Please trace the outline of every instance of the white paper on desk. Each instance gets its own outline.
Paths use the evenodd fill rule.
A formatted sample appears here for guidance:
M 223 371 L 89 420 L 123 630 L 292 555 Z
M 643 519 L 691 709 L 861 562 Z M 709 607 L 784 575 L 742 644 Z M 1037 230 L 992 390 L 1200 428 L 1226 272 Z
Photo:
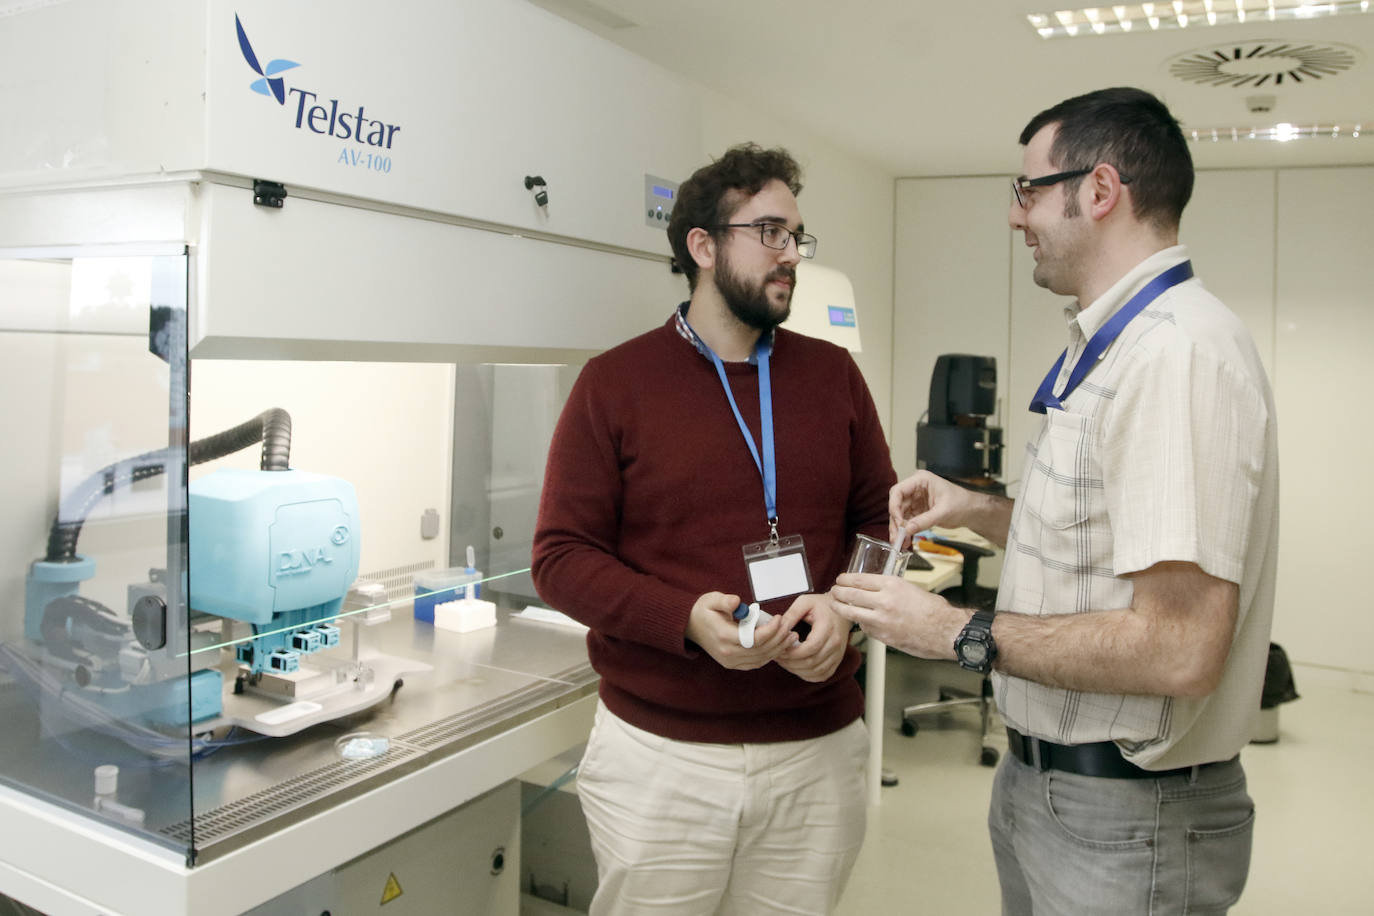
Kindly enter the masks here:
M 545 623 L 549 623 L 578 629 L 585 632 L 590 628 L 559 611 L 535 606 L 528 606 L 524 610 L 511 614 L 512 618 L 528 620 Z

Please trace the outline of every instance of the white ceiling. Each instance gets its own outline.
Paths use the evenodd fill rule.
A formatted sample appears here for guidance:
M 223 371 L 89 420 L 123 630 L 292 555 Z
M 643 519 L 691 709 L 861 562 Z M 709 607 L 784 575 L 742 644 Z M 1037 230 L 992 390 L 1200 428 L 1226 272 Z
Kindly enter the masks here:
M 1374 12 L 1298 22 L 1269 22 L 1069 39 L 1041 39 L 1024 18 L 1055 6 L 1030 0 L 853 0 L 530 0 L 627 49 L 730 96 L 756 103 L 760 110 L 803 125 L 897 176 L 1015 173 L 1020 166 L 1019 131 L 1034 114 L 1065 98 L 1105 86 L 1132 85 L 1162 97 L 1185 127 L 1272 126 L 1275 122 L 1364 124 L 1362 138 L 1204 143 L 1193 146 L 1198 167 L 1374 163 Z M 1188 83 L 1168 73 L 1169 59 L 1184 52 L 1268 41 L 1304 46 L 1338 45 L 1354 53 L 1354 66 L 1336 75 L 1255 88 L 1218 87 Z M 1250 115 L 1245 100 L 1255 94 L 1273 95 L 1277 103 L 1268 115 Z M 1245 0 L 1252 9 L 1262 0 Z

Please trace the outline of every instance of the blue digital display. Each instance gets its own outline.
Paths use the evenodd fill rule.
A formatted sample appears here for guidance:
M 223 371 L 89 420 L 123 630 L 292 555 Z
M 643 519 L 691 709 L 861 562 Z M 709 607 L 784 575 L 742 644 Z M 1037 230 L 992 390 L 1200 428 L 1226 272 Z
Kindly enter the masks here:
M 856 317 L 854 308 L 834 306 L 828 306 L 828 312 L 829 322 L 832 326 L 849 327 L 856 327 Z
M 670 200 L 674 199 L 674 192 L 672 189 L 661 186 L 655 185 L 652 188 L 652 192 L 655 196 Z

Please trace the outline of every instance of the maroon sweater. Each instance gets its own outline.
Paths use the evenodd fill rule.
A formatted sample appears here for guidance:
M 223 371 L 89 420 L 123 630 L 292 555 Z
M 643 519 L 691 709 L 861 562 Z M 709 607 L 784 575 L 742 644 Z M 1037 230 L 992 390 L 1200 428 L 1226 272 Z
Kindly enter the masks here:
M 544 601 L 589 626 L 590 661 L 601 676 L 600 696 L 610 710 L 633 725 L 672 739 L 718 743 L 769 742 L 817 737 L 839 729 L 862 715 L 863 699 L 854 675 L 860 659 L 852 647 L 829 681 L 809 684 L 773 662 L 751 672 L 725 669 L 684 636 L 690 610 L 699 595 L 715 590 L 753 600 L 740 548 L 768 537 L 762 481 L 711 362 L 677 332 L 672 317 L 664 326 L 607 351 L 586 363 L 561 414 L 551 445 L 533 546 L 533 580 Z M 877 414 L 864 380 L 845 349 L 778 328 L 770 361 L 776 448 L 778 533 L 803 536 L 815 592 L 827 591 L 845 564 L 857 531 L 887 538 L 887 493 L 896 479 Z M 758 445 L 760 433 L 757 366 L 746 363 L 725 364 L 737 404 Z M 780 614 L 793 599 L 779 599 L 763 607 Z

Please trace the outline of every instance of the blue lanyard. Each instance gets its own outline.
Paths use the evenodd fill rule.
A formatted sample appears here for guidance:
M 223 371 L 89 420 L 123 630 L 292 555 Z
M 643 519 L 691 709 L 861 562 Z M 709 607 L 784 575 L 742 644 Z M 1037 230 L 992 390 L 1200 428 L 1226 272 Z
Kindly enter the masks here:
M 1044 414 L 1048 408 L 1063 409 L 1063 402 L 1080 384 L 1105 350 L 1120 334 L 1131 320 L 1166 290 L 1193 277 L 1191 261 L 1184 261 L 1158 275 L 1123 306 L 1093 335 L 1073 368 L 1062 396 L 1056 398 L 1053 393 L 1054 384 L 1062 368 L 1067 352 L 1066 348 L 1042 382 L 1029 407 L 1032 412 Z
M 762 475 L 767 516 L 770 527 L 770 540 L 777 541 L 776 474 L 769 360 L 771 351 L 771 343 L 766 334 L 761 336 L 756 346 L 755 355 L 758 364 L 762 449 L 762 459 L 751 433 L 739 410 L 727 378 L 722 361 L 708 345 L 698 337 L 700 343 L 712 360 L 724 389 L 733 412 L 756 466 Z

